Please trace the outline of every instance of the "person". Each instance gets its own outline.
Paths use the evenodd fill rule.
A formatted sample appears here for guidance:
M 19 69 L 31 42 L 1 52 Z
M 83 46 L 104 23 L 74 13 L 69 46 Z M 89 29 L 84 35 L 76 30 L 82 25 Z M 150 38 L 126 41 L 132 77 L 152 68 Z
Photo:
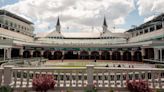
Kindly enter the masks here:
M 96 59 L 93 61 L 96 62 Z

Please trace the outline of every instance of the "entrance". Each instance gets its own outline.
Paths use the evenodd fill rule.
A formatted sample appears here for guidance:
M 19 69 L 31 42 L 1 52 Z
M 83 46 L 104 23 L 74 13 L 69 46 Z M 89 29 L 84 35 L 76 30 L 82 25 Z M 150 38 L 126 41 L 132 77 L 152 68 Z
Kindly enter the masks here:
M 128 51 L 127 51 L 123 53 L 123 60 L 127 61 L 131 61 L 131 53 Z
M 91 52 L 91 59 L 99 59 L 99 52 L 95 51 Z
M 102 60 L 110 60 L 110 53 L 107 51 L 103 51 L 102 54 Z
M 141 51 L 140 53 L 140 51 L 136 51 L 134 54 L 134 61 L 142 61 Z
M 58 60 L 61 59 L 62 59 L 62 52 L 61 51 L 58 51 L 54 52 L 54 59 Z
M 64 58 L 67 59 L 78 59 L 78 52 L 76 51 L 69 51 L 65 53 Z
M 30 52 L 28 51 L 24 51 L 23 53 L 23 57 L 26 58 L 30 58 Z
M 45 51 L 43 57 L 48 59 L 51 60 L 52 58 L 52 56 L 50 51 Z
M 81 51 L 80 55 L 80 59 L 89 59 L 89 55 L 87 51 Z
M 20 50 L 16 48 L 12 48 L 11 53 L 11 57 L 14 58 L 19 57 L 19 52 Z
M 112 59 L 115 60 L 120 60 L 120 52 L 118 51 L 116 51 L 112 53 Z

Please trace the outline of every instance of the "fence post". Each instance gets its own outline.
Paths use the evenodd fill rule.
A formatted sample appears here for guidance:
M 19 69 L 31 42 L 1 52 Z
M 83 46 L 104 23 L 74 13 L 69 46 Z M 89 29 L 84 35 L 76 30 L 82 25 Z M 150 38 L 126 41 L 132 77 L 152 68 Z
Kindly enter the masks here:
M 87 69 L 87 79 L 88 85 L 86 86 L 91 87 L 95 86 L 93 84 L 93 79 L 94 69 L 94 65 L 86 65 Z
M 10 85 L 10 84 L 12 81 L 12 70 L 13 66 L 6 65 L 8 66 L 4 66 L 4 85 Z

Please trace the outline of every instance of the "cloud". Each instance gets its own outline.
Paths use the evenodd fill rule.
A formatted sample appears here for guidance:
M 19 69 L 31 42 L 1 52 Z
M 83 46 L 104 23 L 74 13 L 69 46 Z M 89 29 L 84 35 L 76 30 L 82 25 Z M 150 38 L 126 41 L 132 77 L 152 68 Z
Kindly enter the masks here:
M 144 19 L 144 23 L 149 21 L 153 19 L 155 16 L 156 15 L 151 15 L 153 16 L 150 16 Z
M 56 21 L 58 16 L 60 16 L 61 22 L 63 28 L 62 29 L 66 30 L 69 26 L 69 30 L 75 30 L 79 31 L 84 30 L 92 30 L 92 26 L 95 27 L 100 27 L 99 29 L 101 28 L 103 21 L 104 14 L 106 16 L 107 20 L 109 26 L 117 25 L 121 25 L 125 23 L 125 18 L 129 13 L 135 9 L 134 0 L 19 0 L 17 3 L 10 5 L 5 6 L 4 8 L 6 8 L 8 10 L 30 19 L 35 23 L 36 27 L 36 31 L 44 30 L 47 31 L 48 26 L 55 27 Z M 86 29 L 89 28 L 91 29 Z
M 138 6 L 139 14 L 142 16 L 152 16 L 154 14 L 158 14 L 163 13 L 164 9 L 163 5 L 164 1 L 164 0 L 150 0 L 152 1 L 148 0 L 138 0 L 137 4 Z

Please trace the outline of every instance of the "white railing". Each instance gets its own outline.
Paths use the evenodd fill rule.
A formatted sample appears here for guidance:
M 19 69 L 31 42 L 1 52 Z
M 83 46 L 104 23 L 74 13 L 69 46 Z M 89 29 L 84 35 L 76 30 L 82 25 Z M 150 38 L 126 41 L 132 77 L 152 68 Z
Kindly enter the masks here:
M 37 75 L 42 74 L 49 74 L 54 75 L 56 82 L 56 83 L 55 87 L 58 88 L 71 88 L 69 87 L 80 88 L 85 87 L 89 85 L 90 86 L 95 86 L 98 88 L 126 88 L 126 80 L 144 80 L 148 82 L 151 89 L 163 89 L 164 87 L 164 69 L 150 68 L 151 69 L 145 68 L 117 68 L 99 67 L 95 67 L 92 65 L 87 65 L 89 66 L 78 68 L 64 68 L 44 67 L 30 67 L 26 68 L 22 67 L 17 67 L 5 66 L 4 68 L 0 68 L 0 85 L 9 85 L 14 88 L 32 88 L 32 78 Z

